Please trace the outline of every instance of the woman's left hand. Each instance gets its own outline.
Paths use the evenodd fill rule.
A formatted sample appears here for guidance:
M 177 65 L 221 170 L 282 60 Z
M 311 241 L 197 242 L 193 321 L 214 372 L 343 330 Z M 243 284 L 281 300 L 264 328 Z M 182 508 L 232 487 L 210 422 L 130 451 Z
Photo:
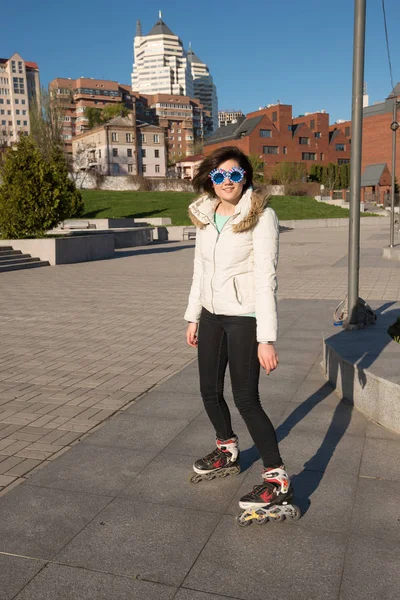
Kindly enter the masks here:
M 279 360 L 275 348 L 273 344 L 265 344 L 259 343 L 258 348 L 258 358 L 261 365 L 269 376 L 269 373 L 277 368 Z

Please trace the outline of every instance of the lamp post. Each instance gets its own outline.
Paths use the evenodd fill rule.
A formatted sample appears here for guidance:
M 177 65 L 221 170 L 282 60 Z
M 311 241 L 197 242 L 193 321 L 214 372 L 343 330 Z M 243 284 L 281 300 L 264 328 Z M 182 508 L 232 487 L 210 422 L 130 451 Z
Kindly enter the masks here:
M 394 210 L 395 204 L 395 190 L 396 154 L 396 132 L 400 125 L 397 121 L 397 110 L 398 102 L 395 96 L 393 99 L 393 120 L 390 126 L 392 133 L 392 173 L 391 196 L 391 202 L 390 225 L 390 242 L 389 246 L 394 248 L 394 228 L 395 214 Z
M 353 60 L 352 95 L 352 134 L 351 157 L 350 188 L 349 248 L 348 267 L 348 317 L 343 326 L 348 329 L 354 329 L 359 327 L 357 312 L 359 296 L 359 264 L 360 230 L 360 198 L 361 176 L 362 140 L 362 124 L 364 72 L 366 7 L 366 0 L 354 0 L 354 37 Z

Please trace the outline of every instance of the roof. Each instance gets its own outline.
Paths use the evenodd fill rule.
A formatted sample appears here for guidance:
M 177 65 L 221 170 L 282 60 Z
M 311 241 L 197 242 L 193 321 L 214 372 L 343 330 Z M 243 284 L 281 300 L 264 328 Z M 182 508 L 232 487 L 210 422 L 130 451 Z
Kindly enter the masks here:
M 179 162 L 197 162 L 203 160 L 204 156 L 203 154 L 195 154 L 197 155 L 193 155 L 187 156 L 178 161 Z
M 392 94 L 396 96 L 400 96 L 400 81 L 399 84 L 398 82 L 394 88 L 393 87 Z
M 123 116 L 118 116 L 111 119 L 106 123 L 107 125 L 116 126 L 120 126 L 124 127 L 129 126 L 133 126 L 133 124 L 130 116 L 122 117 Z
M 38 70 L 39 68 L 36 62 L 31 62 L 25 61 L 24 60 L 26 67 Z M 7 62 L 11 59 L 8 59 L 0 58 L 0 64 L 8 63 Z
M 203 64 L 203 63 L 195 53 L 194 53 L 192 49 L 190 49 L 187 54 L 188 58 L 190 62 L 195 63 Z
M 239 139 L 242 137 L 246 137 L 252 133 L 253 131 L 261 121 L 264 115 L 248 118 L 245 117 L 239 118 L 237 122 L 226 126 L 222 126 L 217 129 L 211 137 L 207 138 L 205 145 L 215 144 L 224 141 Z
M 342 133 L 342 130 L 339 128 L 329 132 L 329 141 L 330 143 L 334 141 L 337 136 L 341 133 Z
M 175 35 L 164 22 L 161 18 L 153 27 L 149 33 L 148 36 L 159 35 L 168 35 L 176 37 Z
M 367 107 L 363 108 L 363 118 L 376 115 L 390 113 L 393 111 L 393 99 L 388 99 L 383 102 Z
M 387 167 L 387 163 L 381 163 L 379 164 L 367 165 L 364 170 L 362 174 L 361 181 L 361 187 L 366 187 L 378 185 L 384 171 Z

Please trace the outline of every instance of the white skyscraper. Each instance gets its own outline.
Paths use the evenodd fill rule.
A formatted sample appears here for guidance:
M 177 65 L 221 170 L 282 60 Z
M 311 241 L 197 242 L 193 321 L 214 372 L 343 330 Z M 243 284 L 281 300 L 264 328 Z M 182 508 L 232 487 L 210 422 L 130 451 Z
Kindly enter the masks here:
M 132 90 L 144 94 L 153 94 L 158 93 L 173 94 L 194 97 L 193 79 L 189 62 L 181 40 L 168 27 L 163 21 L 160 14 L 160 18 L 148 35 L 142 36 L 140 21 L 138 22 L 136 34 L 134 41 L 134 60 L 132 76 Z
M 206 64 L 202 62 L 190 47 L 189 51 L 187 55 L 191 66 L 191 72 L 194 82 L 194 97 L 200 100 L 206 110 L 210 111 L 214 130 L 218 129 L 218 104 L 216 87 L 213 81 L 213 79 Z

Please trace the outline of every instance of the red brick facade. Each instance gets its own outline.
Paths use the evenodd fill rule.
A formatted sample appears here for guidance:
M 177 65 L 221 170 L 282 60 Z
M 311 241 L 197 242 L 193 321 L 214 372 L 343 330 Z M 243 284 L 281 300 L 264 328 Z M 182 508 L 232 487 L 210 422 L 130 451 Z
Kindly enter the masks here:
M 266 173 L 271 175 L 277 163 L 286 162 L 293 162 L 305 164 L 308 171 L 312 164 L 321 164 L 349 162 L 350 156 L 350 138 L 346 136 L 340 124 L 329 128 L 329 114 L 320 112 L 292 118 L 292 105 L 278 104 L 248 114 L 245 121 L 238 123 L 236 129 L 230 137 L 223 137 L 220 142 L 217 137 L 223 135 L 224 131 L 221 127 L 213 137 L 209 138 L 204 147 L 204 153 L 208 156 L 214 149 L 234 144 L 248 154 L 256 154 L 264 160 Z

